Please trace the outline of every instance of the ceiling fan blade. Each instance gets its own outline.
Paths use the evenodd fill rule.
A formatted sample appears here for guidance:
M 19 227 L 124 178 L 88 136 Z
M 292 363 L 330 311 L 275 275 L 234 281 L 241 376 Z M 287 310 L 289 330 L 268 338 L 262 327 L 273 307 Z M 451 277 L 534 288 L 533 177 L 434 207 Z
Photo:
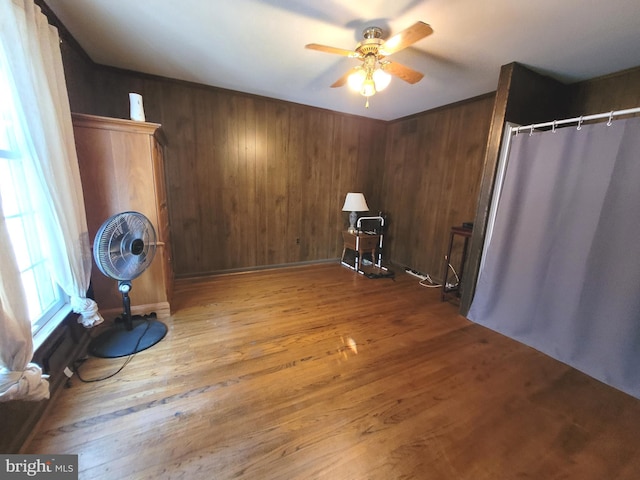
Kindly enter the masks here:
M 313 43 L 311 44 L 306 44 L 305 48 L 319 51 L 327 53 L 340 55 L 354 58 L 359 57 L 358 53 L 354 51 L 333 47 Z
M 354 67 L 348 71 L 341 77 L 335 82 L 331 85 L 331 88 L 335 88 L 340 87 L 346 84 L 350 75 L 354 73 L 360 69 L 362 67 Z
M 420 81 L 424 76 L 423 74 L 417 71 L 398 63 L 393 62 L 389 62 L 384 64 L 382 69 L 386 72 L 399 78 L 411 84 L 414 84 Z
M 386 41 L 380 48 L 379 50 L 382 55 L 388 56 L 409 46 L 421 39 L 433 33 L 433 29 L 426 23 L 419 21 L 410 27 L 400 32 Z

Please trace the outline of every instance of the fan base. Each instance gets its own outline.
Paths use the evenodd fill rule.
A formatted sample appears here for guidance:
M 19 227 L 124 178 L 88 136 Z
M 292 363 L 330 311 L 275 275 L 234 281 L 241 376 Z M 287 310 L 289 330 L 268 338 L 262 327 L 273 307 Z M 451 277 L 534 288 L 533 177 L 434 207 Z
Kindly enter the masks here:
M 128 331 L 124 322 L 117 322 L 115 326 L 95 337 L 90 343 L 88 349 L 89 354 L 96 357 L 107 358 L 116 358 L 131 355 L 150 348 L 164 338 L 168 330 L 165 324 L 150 316 L 132 316 L 132 329 Z

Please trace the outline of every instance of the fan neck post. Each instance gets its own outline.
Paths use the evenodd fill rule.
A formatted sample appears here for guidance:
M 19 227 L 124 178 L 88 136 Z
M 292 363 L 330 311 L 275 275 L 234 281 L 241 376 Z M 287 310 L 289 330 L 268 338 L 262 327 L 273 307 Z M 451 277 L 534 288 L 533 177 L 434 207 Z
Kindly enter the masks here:
M 384 42 L 382 39 L 382 29 L 378 27 L 372 26 L 366 28 L 363 32 L 364 41 L 363 40 L 357 44 L 355 51 L 363 57 L 372 54 L 378 57 L 380 47 Z
M 381 38 L 382 36 L 382 29 L 379 27 L 373 26 L 369 26 L 363 30 L 363 35 L 364 39 L 370 39 Z

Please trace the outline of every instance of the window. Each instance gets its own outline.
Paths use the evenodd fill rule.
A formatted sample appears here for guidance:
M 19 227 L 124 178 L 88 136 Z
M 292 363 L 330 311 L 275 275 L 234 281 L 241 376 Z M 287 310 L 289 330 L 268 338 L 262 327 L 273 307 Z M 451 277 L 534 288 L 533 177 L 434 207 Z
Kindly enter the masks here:
M 66 302 L 64 293 L 51 277 L 48 266 L 46 239 L 42 229 L 39 214 L 34 205 L 32 188 L 28 179 L 23 160 L 25 153 L 19 147 L 21 135 L 18 124 L 15 120 L 15 112 L 6 74 L 0 59 L 0 188 L 2 203 L 0 214 L 4 215 L 11 242 L 16 258 L 23 286 L 33 333 L 38 331 L 63 308 Z

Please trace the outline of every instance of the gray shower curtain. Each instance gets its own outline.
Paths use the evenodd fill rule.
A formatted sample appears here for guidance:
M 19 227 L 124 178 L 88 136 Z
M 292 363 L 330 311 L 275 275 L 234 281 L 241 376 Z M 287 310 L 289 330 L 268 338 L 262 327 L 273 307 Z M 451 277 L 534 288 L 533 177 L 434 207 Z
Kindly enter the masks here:
M 479 276 L 475 296 L 468 315 L 471 320 L 522 342 L 640 399 L 640 118 L 615 120 L 609 127 L 606 123 L 568 127 L 547 132 L 521 133 L 511 139 L 511 148 L 490 242 L 486 247 L 484 263 Z

